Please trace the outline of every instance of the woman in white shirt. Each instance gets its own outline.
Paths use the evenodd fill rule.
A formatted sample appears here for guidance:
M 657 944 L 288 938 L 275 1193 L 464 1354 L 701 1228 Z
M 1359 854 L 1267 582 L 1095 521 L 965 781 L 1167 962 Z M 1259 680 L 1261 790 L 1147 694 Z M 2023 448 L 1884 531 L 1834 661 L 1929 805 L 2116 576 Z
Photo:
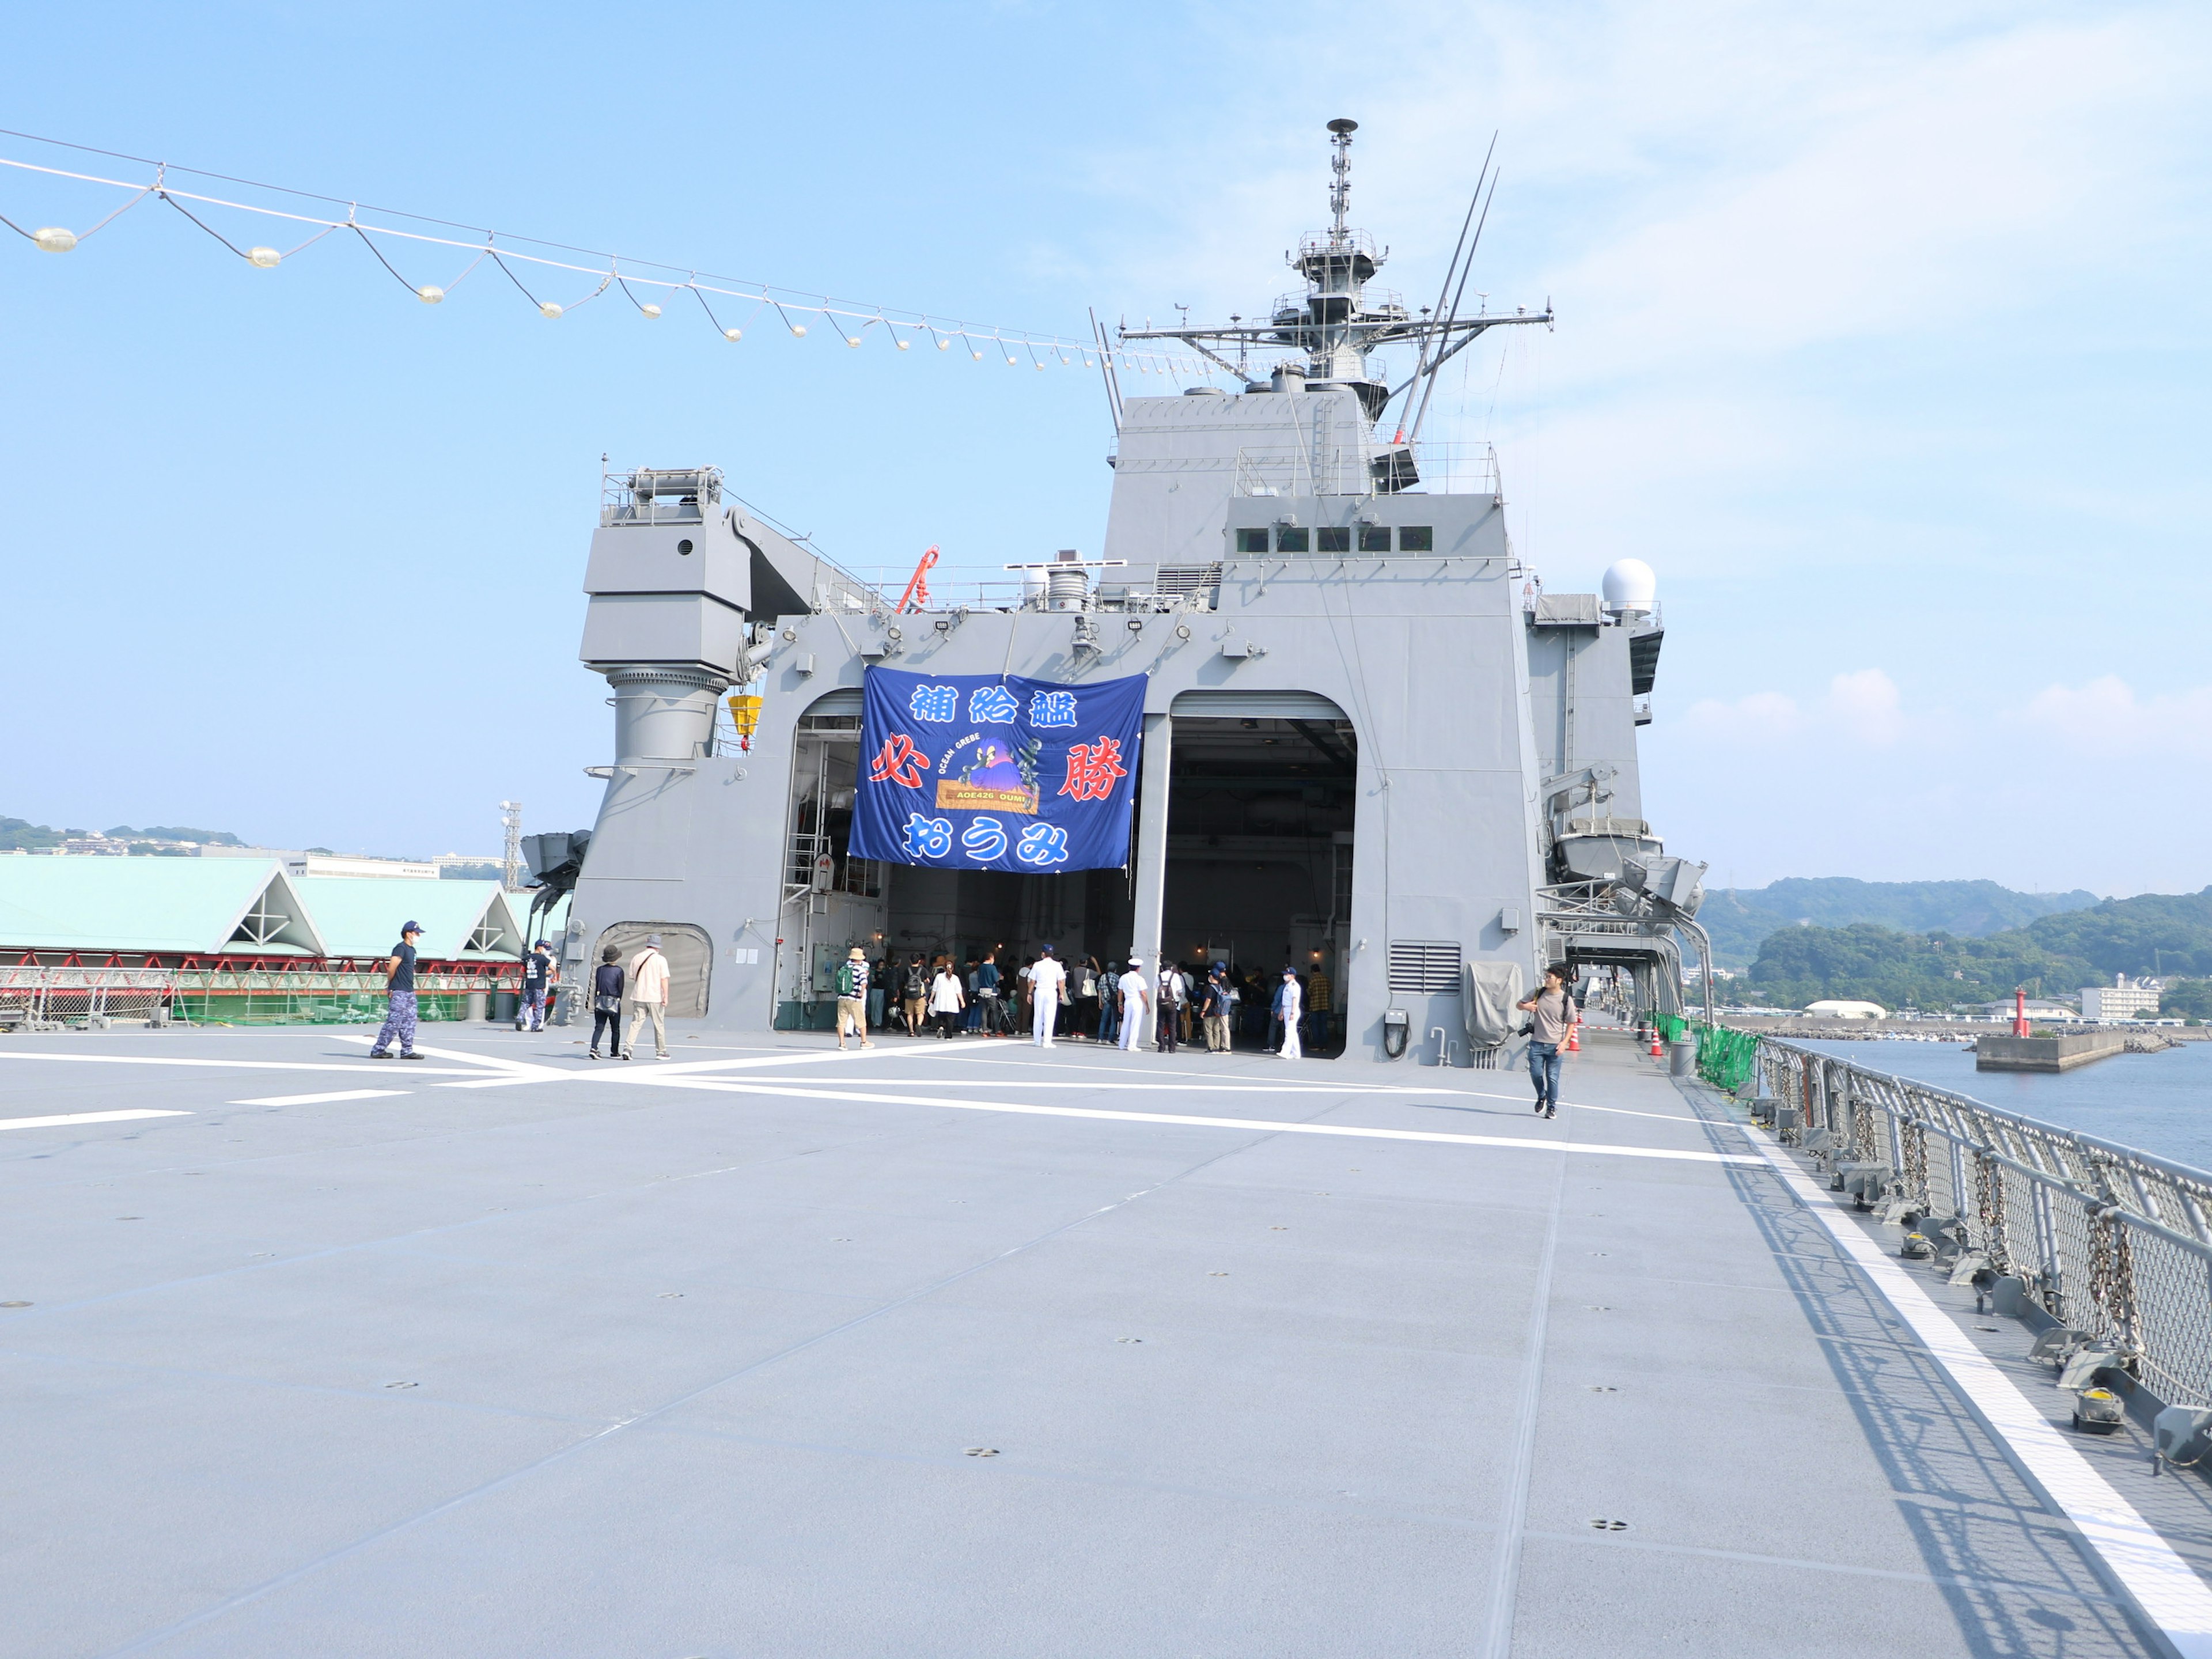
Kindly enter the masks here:
M 965 994 L 960 979 L 947 962 L 940 965 L 932 982 L 929 1000 L 929 1009 L 941 1039 L 949 1039 L 966 1005 Z

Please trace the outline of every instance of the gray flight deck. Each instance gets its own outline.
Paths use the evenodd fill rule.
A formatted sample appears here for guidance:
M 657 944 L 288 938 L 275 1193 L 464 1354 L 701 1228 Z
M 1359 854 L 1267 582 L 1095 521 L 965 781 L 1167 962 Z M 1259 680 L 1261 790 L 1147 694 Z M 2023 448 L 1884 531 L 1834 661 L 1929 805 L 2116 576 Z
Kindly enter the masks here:
M 1572 1064 L 1561 1119 L 1534 1121 L 1514 1073 L 1398 1067 L 1382 1079 L 1328 1065 L 900 1037 L 840 1057 L 823 1037 L 678 1040 L 672 1062 L 588 1063 L 569 1034 L 426 1026 L 430 1061 L 369 1063 L 355 1030 L 109 1032 L 0 1038 L 0 1352 L 9 1426 L 0 1535 L 0 1656 L 782 1658 L 786 1656 L 1230 1656 L 2103 1655 L 2155 1651 L 2066 1525 L 2041 1505 L 1895 1314 L 1736 1125 L 1608 1032 Z M 2128 1440 L 2089 1450 L 2194 1562 L 2212 1530 L 2195 1480 L 2148 1480 Z M 1966 1319 L 2027 1393 L 2059 1396 L 2023 1366 L 2020 1328 Z M 174 1115 L 22 1127 L 21 1120 L 141 1110 Z

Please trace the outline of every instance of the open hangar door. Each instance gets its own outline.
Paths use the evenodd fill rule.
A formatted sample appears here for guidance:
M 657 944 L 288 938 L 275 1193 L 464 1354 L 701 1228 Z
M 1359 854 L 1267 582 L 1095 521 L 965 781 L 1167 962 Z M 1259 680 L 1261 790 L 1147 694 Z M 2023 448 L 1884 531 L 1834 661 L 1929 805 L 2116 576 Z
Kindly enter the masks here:
M 1243 988 L 1235 1037 L 1238 1047 L 1274 1046 L 1267 1010 L 1285 964 L 1300 975 L 1307 1012 L 1302 1033 L 1308 1054 L 1340 1054 L 1347 1027 L 1340 993 L 1350 919 L 1358 742 L 1352 723 L 1337 704 L 1313 693 L 1206 691 L 1182 692 L 1171 706 L 1171 744 L 1162 942 L 1164 951 L 1198 972 L 1224 961 Z

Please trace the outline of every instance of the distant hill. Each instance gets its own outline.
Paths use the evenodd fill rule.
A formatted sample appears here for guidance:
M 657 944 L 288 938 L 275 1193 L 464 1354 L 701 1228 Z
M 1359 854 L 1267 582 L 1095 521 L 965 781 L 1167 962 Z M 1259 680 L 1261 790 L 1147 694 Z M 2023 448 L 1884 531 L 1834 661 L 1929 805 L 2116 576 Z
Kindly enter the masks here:
M 1955 1004 L 1999 1000 L 2021 984 L 2044 996 L 2069 997 L 2085 986 L 2112 984 L 2116 974 L 2212 976 L 2212 887 L 2194 895 L 2145 895 L 2044 915 L 2026 925 L 1972 939 L 1936 930 L 1913 933 L 1871 923 L 1781 927 L 1768 934 L 1749 973 L 1748 989 L 1772 1003 L 1796 1006 L 1823 997 L 1864 998 L 1889 1006 L 1943 1010 Z
M 235 834 L 190 828 L 168 826 L 150 826 L 138 830 L 126 825 L 111 829 L 105 832 L 110 838 L 125 840 L 135 838 L 187 842 L 222 845 L 244 845 Z
M 2097 895 L 2081 890 L 2062 894 L 2022 893 L 1984 879 L 1879 884 L 1847 878 L 1786 878 L 1759 889 L 1710 890 L 1697 918 L 1711 937 L 1717 961 L 1723 968 L 1741 971 L 1755 959 L 1765 939 L 1779 928 L 1808 925 L 1832 928 L 1871 923 L 1902 933 L 1944 933 L 1960 938 L 1978 938 L 2022 927 L 2054 913 L 2084 909 L 2100 903 Z

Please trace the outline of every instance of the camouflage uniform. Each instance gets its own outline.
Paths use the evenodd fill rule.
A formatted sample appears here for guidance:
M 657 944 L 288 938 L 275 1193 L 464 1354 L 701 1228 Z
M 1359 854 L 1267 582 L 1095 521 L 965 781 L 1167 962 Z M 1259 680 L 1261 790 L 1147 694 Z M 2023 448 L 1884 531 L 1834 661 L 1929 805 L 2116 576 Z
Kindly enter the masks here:
M 417 1022 L 416 994 L 412 991 L 395 991 L 389 993 L 389 1008 L 386 1018 L 372 1048 L 372 1054 L 386 1054 L 392 1036 L 398 1036 L 403 1054 L 414 1052 Z

